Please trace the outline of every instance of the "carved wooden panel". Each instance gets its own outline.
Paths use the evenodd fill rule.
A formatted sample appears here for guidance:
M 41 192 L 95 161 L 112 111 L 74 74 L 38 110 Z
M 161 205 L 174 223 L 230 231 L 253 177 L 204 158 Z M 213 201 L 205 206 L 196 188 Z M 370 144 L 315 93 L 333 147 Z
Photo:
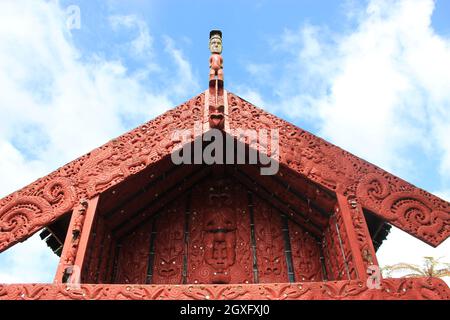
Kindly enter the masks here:
M 132 284 L 142 284 L 146 283 L 146 280 L 150 250 L 150 239 L 152 227 L 151 222 L 148 222 L 125 238 L 121 240 L 118 259 L 116 268 L 117 268 L 115 283 Z
M 299 226 L 297 224 L 290 221 L 289 224 L 289 232 L 291 245 L 293 268 L 296 281 L 322 281 L 323 279 L 322 271 L 321 254 L 320 244 L 310 235 Z
M 97 216 L 94 222 L 92 231 L 91 232 L 91 238 L 87 247 L 86 254 L 86 260 L 85 260 L 81 276 L 81 281 L 84 283 L 111 283 L 112 264 L 114 259 L 114 248 L 116 245 L 116 241 L 112 235 L 105 221 L 101 216 Z
M 341 253 L 335 249 L 338 249 L 330 236 L 329 226 L 324 232 L 322 240 L 322 250 L 324 255 L 324 259 L 327 276 L 327 280 L 336 280 L 340 279 L 338 268 L 338 259 L 337 254 Z
M 258 198 L 254 199 L 254 217 L 256 244 L 257 252 L 256 251 L 259 282 L 263 283 L 274 282 L 288 282 L 288 275 L 283 234 L 283 226 L 280 213 Z
M 340 279 L 357 279 L 358 277 L 356 270 L 356 267 L 354 262 L 354 258 L 350 241 L 348 234 L 345 228 L 343 218 L 341 214 L 337 214 L 330 219 L 330 223 L 334 223 L 336 232 L 334 236 L 334 241 L 338 242 L 341 249 L 343 258 L 339 270 L 341 275 L 345 275 L 346 276 Z
M 366 208 L 379 215 L 381 214 L 384 219 L 396 226 L 414 235 L 428 243 L 435 246 L 447 238 L 450 233 L 450 205 L 427 192 L 413 186 L 400 179 L 379 170 L 376 172 L 371 172 L 361 178 L 356 189 L 356 194 L 360 203 Z
M 111 279 L 111 273 L 115 272 L 115 283 L 144 283 L 163 284 L 202 283 L 206 284 L 235 283 L 280 283 L 294 281 L 344 280 L 357 278 L 350 241 L 339 210 L 329 219 L 328 226 L 323 230 L 323 239 L 317 239 L 304 228 L 299 226 L 294 220 L 283 220 L 281 213 L 264 199 L 254 194 L 250 197 L 247 189 L 236 180 L 210 177 L 204 182 L 198 184 L 186 194 L 177 198 L 156 216 L 153 223 L 149 220 L 117 243 L 112 240 L 108 240 L 103 219 L 95 225 L 95 234 L 89 249 L 88 269 L 84 281 L 94 283 Z M 117 255 L 112 252 L 111 246 L 119 252 L 111 269 L 111 255 Z M 107 247 L 110 251 L 109 256 L 104 252 Z M 291 269 L 293 278 L 288 277 Z M 104 271 L 110 274 L 100 276 Z M 323 267 L 321 260 L 323 253 Z
M 86 252 L 86 257 L 81 278 L 83 283 L 96 283 L 97 274 L 99 274 L 99 264 L 103 255 L 104 249 L 103 251 L 102 243 L 106 235 L 104 221 L 101 217 L 97 217 L 94 222 L 91 232 L 90 240 Z
M 377 261 L 374 248 L 361 205 L 357 203 L 356 198 L 348 198 L 339 194 L 337 194 L 338 201 L 335 208 L 335 217 L 341 229 L 342 237 L 343 237 L 342 242 L 345 250 L 351 252 L 351 256 L 347 260 L 351 276 L 354 272 L 360 280 L 367 277 L 367 271 L 369 266 L 377 264 Z
M 110 257 L 113 254 L 112 249 L 113 244 L 114 246 L 114 241 L 110 233 L 106 231 L 102 245 L 102 253 L 100 257 L 99 258 L 98 273 L 95 279 L 95 283 L 108 283 L 110 282 L 106 279 L 109 279 L 108 274 L 108 272 Z
M 192 195 L 191 216 L 189 222 L 189 245 L 187 279 L 187 283 L 249 283 L 253 282 L 250 246 L 250 224 L 246 198 L 246 193 L 244 189 L 228 180 L 219 180 L 203 184 L 194 189 Z
M 354 267 L 352 253 L 345 230 L 342 223 L 342 219 L 338 216 L 332 216 L 330 219 L 329 225 L 324 233 L 323 240 L 323 249 L 328 278 L 330 280 L 341 280 L 356 279 L 357 277 L 356 271 Z
M 155 228 L 156 232 L 154 242 L 154 248 L 155 254 L 153 268 L 152 284 L 179 284 L 183 283 L 183 259 L 185 252 L 185 242 L 184 231 L 185 219 L 186 201 L 185 197 L 181 197 L 168 209 L 164 210 L 164 214 L 157 219 Z

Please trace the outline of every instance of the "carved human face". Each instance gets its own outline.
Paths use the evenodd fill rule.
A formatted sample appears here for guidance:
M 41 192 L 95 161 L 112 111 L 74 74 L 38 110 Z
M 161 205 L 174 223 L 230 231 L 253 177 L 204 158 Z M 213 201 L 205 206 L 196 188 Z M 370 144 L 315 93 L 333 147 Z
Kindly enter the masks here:
M 209 48 L 211 52 L 211 53 L 215 53 L 220 54 L 222 51 L 222 41 L 220 37 L 218 36 L 213 36 L 210 40 L 209 44 Z
M 227 208 L 219 208 L 218 211 L 213 211 L 206 215 L 205 219 L 203 240 L 205 247 L 205 262 L 211 266 L 214 270 L 212 278 L 212 283 L 229 283 L 230 279 L 230 273 L 229 268 L 235 263 L 236 253 L 236 236 L 235 232 L 236 228 L 236 220 L 235 213 L 231 210 Z
M 162 277 L 165 278 L 169 278 L 174 276 L 180 273 L 181 271 L 179 266 L 181 265 L 180 261 L 176 261 L 179 260 L 178 257 L 170 258 L 165 257 L 160 259 L 160 264 L 157 269 L 158 274 Z

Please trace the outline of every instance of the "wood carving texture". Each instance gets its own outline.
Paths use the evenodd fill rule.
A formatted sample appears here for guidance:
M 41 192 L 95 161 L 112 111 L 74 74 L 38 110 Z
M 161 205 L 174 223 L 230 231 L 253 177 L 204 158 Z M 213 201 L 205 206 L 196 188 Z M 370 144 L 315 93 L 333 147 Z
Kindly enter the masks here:
M 406 182 L 326 141 L 254 106 L 250 103 L 228 92 L 230 135 L 238 128 L 258 130 L 263 129 L 272 130 L 279 129 L 280 157 L 280 163 L 310 180 L 331 191 L 340 193 L 350 197 L 355 196 L 363 207 L 373 212 L 380 217 L 403 230 L 436 247 L 450 235 L 450 203 L 439 198 Z
M 382 281 L 381 289 L 369 289 L 363 282 L 355 280 L 346 281 L 294 283 L 288 284 L 257 284 L 221 285 L 126 285 L 84 284 L 75 289 L 64 285 L 42 284 L 30 284 L 0 285 L 0 300 L 117 300 L 216 300 L 237 300 L 241 299 L 270 300 L 353 300 L 357 299 L 378 300 L 450 300 L 450 290 L 442 280 L 434 278 L 403 278 L 401 279 L 386 279 Z
M 392 224 L 434 246 L 443 242 L 450 234 L 450 204 L 427 192 L 416 187 L 357 157 L 299 128 L 256 107 L 235 95 L 228 93 L 229 114 L 228 119 L 230 129 L 278 129 L 280 134 L 280 163 L 291 170 L 331 191 L 350 197 L 354 196 L 361 205 Z M 196 121 L 203 121 L 204 94 L 200 94 L 192 99 L 137 128 L 113 140 L 14 193 L 0 200 L 0 252 L 14 244 L 27 238 L 44 226 L 73 209 L 74 205 L 82 198 L 90 199 L 161 159 L 170 153 L 176 141 L 172 141 L 171 134 L 176 129 L 193 128 Z

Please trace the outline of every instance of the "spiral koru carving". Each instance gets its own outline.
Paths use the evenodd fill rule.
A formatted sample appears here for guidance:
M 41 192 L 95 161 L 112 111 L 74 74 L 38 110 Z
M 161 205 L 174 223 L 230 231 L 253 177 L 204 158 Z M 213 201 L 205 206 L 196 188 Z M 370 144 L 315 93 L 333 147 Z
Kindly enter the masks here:
M 53 220 L 62 213 L 66 212 L 72 208 L 76 200 L 76 191 L 70 183 L 70 180 L 65 178 L 56 178 L 45 185 L 43 189 L 43 193 L 42 197 L 34 196 L 18 196 L 0 210 L 0 252 L 13 244 L 32 234 L 40 228 Z
M 381 203 L 381 201 L 387 197 L 390 193 L 389 183 L 388 183 L 387 179 L 380 175 L 374 173 L 370 173 L 363 177 L 358 185 L 357 190 L 357 194 L 362 204 L 368 208 L 374 208 Z
M 70 179 L 66 178 L 59 177 L 52 180 L 44 187 L 43 192 L 43 198 L 48 201 L 48 203 L 52 205 L 55 215 L 57 215 L 65 213 L 72 209 L 74 204 L 77 200 L 76 191 L 75 187 L 71 183 Z
M 402 187 L 395 187 L 396 190 L 392 190 L 388 181 L 384 176 L 374 173 L 370 173 L 362 179 L 357 188 L 357 195 L 362 205 L 403 230 L 413 233 L 429 244 L 436 246 L 448 236 L 450 232 L 450 211 L 441 208 L 437 208 L 419 189 L 400 191 Z
M 450 212 L 446 212 L 441 210 L 435 210 L 430 202 L 420 194 L 416 192 L 404 191 L 406 192 L 396 192 L 384 199 L 381 205 L 381 212 L 392 221 L 397 221 L 408 231 L 414 232 L 427 242 L 433 245 L 438 245 L 440 237 L 435 235 L 448 236 L 450 229 Z

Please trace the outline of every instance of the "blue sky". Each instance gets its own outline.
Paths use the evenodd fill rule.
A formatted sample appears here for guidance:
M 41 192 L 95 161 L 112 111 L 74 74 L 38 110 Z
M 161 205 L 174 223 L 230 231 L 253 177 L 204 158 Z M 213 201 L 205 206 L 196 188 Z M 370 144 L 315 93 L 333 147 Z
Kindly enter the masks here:
M 208 36 L 211 29 L 218 28 L 223 31 L 225 84 L 227 89 L 265 109 L 298 125 L 403 178 L 450 201 L 450 1 L 442 0 L 346 0 L 224 1 L 220 3 L 211 1 L 77 0 L 5 0 L 0 2 L 0 129 L 0 196 L 6 195 L 111 139 L 192 97 L 206 88 L 208 68 Z M 55 260 L 35 237 L 0 255 L 0 281 L 51 281 Z M 385 264 L 401 261 L 419 262 L 423 255 L 445 256 L 449 259 L 449 242 L 434 250 L 395 229 L 389 239 L 391 244 L 380 248 L 380 261 Z M 80 9 L 80 29 L 68 29 L 66 8 L 75 5 Z M 35 277 L 23 275 L 28 262 L 27 256 L 36 256 Z M 415 246 L 415 252 L 398 252 L 405 246 Z

